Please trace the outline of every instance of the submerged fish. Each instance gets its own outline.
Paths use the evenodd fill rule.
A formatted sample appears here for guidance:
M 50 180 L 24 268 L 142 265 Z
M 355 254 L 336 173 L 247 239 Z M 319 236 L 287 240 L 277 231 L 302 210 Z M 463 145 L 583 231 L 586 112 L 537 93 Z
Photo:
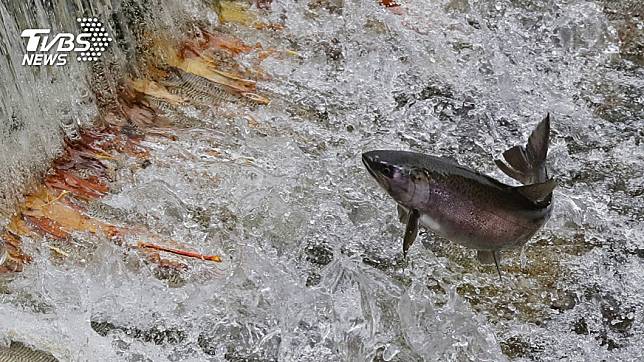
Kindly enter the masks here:
M 406 224 L 403 242 L 404 256 L 417 237 L 419 224 L 452 241 L 477 250 L 477 257 L 482 264 L 495 263 L 498 271 L 498 250 L 524 245 L 545 223 L 550 216 L 552 207 L 552 193 L 557 183 L 547 175 L 546 162 L 550 129 L 549 113 L 531 133 L 526 146 L 515 146 L 502 153 L 507 163 L 500 160 L 494 161 L 505 174 L 524 184 L 520 186 L 507 185 L 446 158 L 405 151 L 379 150 L 363 153 L 362 159 L 368 171 L 397 203 L 400 221 Z

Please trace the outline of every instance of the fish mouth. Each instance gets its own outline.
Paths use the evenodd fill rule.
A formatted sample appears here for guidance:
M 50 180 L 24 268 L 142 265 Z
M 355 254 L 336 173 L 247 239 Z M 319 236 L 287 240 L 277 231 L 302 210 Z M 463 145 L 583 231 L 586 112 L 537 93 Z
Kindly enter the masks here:
M 381 187 L 388 192 L 389 192 L 391 188 L 390 183 L 388 177 L 379 171 L 380 162 L 379 157 L 374 153 L 378 151 L 371 151 L 362 154 L 362 161 L 370 175 L 374 178 L 379 185 Z
M 378 169 L 379 164 L 378 157 L 373 155 L 375 151 L 371 151 L 362 154 L 362 161 L 370 175 L 380 184 L 383 188 L 388 189 L 388 181 L 386 176 L 381 173 Z
M 372 168 L 372 165 L 373 161 L 369 158 L 368 153 L 363 153 L 362 156 L 362 161 L 365 166 L 365 167 L 367 170 L 371 175 L 373 177 L 376 179 L 380 178 L 378 176 Z

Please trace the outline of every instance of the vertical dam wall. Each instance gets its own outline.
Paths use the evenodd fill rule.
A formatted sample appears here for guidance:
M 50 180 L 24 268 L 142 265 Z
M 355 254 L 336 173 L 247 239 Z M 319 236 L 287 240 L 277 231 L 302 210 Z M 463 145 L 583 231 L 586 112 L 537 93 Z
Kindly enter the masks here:
M 153 33 L 160 28 L 169 34 L 182 34 L 184 20 L 197 20 L 202 12 L 198 10 L 205 4 L 189 1 L 131 1 L 109 0 L 89 1 L 37 0 L 32 2 L 18 1 L 0 1 L 0 214 L 5 216 L 11 213 L 19 198 L 47 169 L 51 160 L 61 151 L 64 137 L 73 135 L 76 128 L 93 122 L 101 116 L 101 104 L 109 103 L 123 74 L 137 73 L 137 54 L 145 51 L 144 42 L 136 41 L 146 32 Z M 69 52 L 66 65 L 23 65 L 23 58 L 27 52 L 27 39 L 20 36 L 25 29 L 51 29 L 51 34 L 67 33 L 78 34 L 81 30 L 77 18 L 94 17 L 99 19 L 114 40 L 96 62 L 77 61 L 75 52 Z M 210 19 L 198 19 L 206 22 Z

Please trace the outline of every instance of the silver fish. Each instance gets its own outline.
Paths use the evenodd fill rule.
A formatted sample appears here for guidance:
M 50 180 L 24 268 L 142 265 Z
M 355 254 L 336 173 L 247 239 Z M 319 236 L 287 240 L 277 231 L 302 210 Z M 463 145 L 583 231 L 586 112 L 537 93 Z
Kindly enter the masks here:
M 550 128 L 550 118 L 549 113 L 532 132 L 525 146 L 515 146 L 502 153 L 506 163 L 500 160 L 494 161 L 504 173 L 523 184 L 519 186 L 506 185 L 489 176 L 481 174 L 450 159 L 412 152 L 387 150 L 377 150 L 364 153 L 361 158 L 367 169 L 380 185 L 398 204 L 399 219 L 407 225 L 402 243 L 404 256 L 417 237 L 419 224 L 450 240 L 469 248 L 476 249 L 479 261 L 486 264 L 494 262 L 500 277 L 497 254 L 500 250 L 523 245 L 547 222 L 552 210 L 552 193 L 556 185 L 555 180 L 548 177 L 546 165 Z

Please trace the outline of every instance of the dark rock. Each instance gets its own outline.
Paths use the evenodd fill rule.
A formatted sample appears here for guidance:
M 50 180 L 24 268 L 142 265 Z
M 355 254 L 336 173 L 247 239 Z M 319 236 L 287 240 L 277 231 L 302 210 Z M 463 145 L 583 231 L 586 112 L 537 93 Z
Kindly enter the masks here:
M 312 287 L 316 286 L 320 283 L 321 279 L 321 277 L 318 273 L 312 272 L 311 272 L 308 277 L 306 281 L 306 286 L 308 287 Z
M 305 251 L 307 255 L 306 260 L 312 263 L 317 265 L 324 266 L 328 265 L 334 258 L 333 251 L 328 245 L 320 244 L 315 245 L 310 245 L 306 247 Z
M 632 327 L 634 320 L 634 311 L 628 308 L 624 308 L 615 298 L 609 296 L 604 299 L 601 305 L 601 312 L 604 324 L 611 330 L 615 332 L 624 333 L 628 332 Z
M 587 324 L 584 318 L 582 318 L 578 320 L 573 324 L 573 331 L 578 334 L 581 335 L 588 335 L 589 333 L 589 329 Z
M 102 321 L 92 320 L 90 323 L 92 329 L 98 334 L 104 337 L 113 332 L 119 331 L 131 338 L 148 343 L 153 343 L 157 345 L 170 344 L 177 344 L 183 342 L 186 338 L 186 332 L 176 329 L 157 326 L 147 330 L 140 329 L 135 327 L 125 326 L 120 326 L 107 321 Z
M 517 336 L 511 337 L 506 340 L 501 342 L 500 345 L 502 352 L 507 356 L 511 358 L 523 358 L 528 357 L 543 350 L 540 346 L 533 345 Z

